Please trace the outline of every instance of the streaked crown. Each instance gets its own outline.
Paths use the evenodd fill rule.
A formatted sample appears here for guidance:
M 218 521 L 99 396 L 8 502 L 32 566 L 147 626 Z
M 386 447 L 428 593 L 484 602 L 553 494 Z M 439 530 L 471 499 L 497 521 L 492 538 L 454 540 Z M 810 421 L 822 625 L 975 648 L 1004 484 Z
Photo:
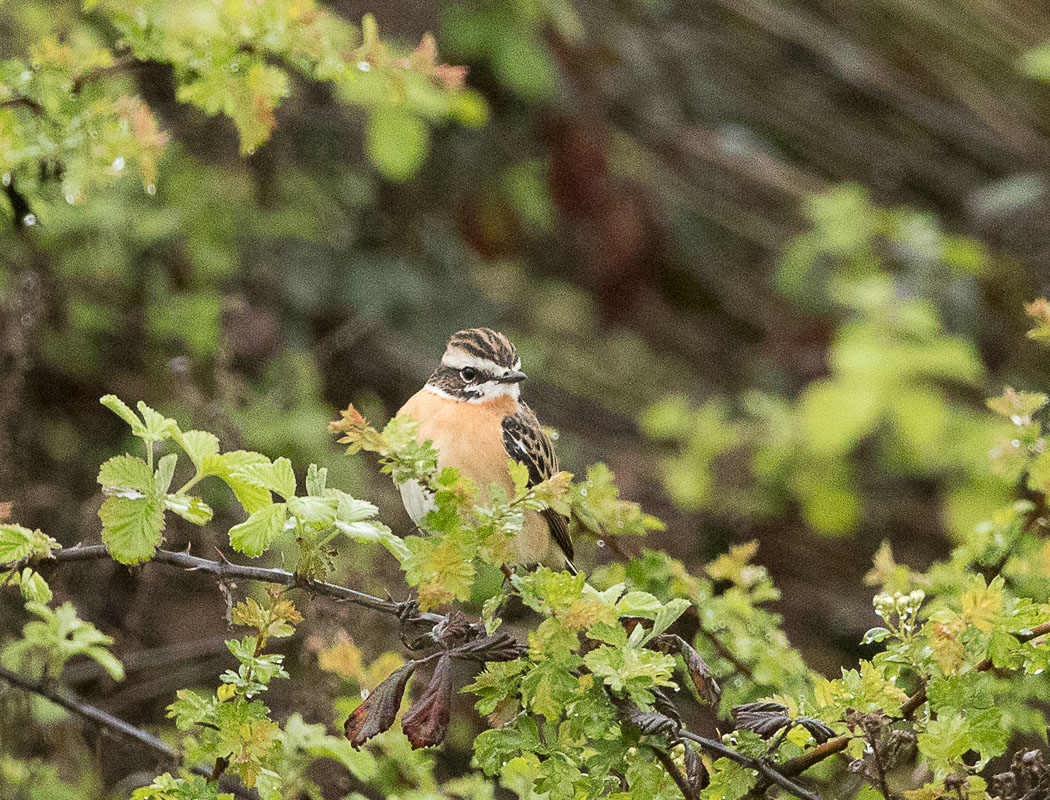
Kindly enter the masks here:
M 505 334 L 489 328 L 473 328 L 456 332 L 450 337 L 440 364 L 427 382 L 427 388 L 440 395 L 470 402 L 479 402 L 505 394 L 517 399 L 519 392 L 518 383 L 526 377 L 520 370 L 521 362 L 514 345 Z
M 494 366 L 506 369 L 518 369 L 521 365 L 515 347 L 506 335 L 489 328 L 473 328 L 456 332 L 450 338 L 442 361 L 451 360 L 468 360 L 473 359 L 490 362 Z

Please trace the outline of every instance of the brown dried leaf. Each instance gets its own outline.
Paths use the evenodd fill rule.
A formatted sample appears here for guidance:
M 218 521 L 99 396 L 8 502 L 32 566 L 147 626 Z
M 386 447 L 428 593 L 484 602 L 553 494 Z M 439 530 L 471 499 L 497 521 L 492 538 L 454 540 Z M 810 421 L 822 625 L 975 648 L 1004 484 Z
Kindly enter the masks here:
M 490 662 L 504 662 L 513 660 L 521 656 L 527 651 L 527 647 L 516 641 L 509 634 L 501 633 L 496 635 L 482 638 L 457 647 L 450 651 L 450 655 L 457 658 L 483 663 Z
M 416 662 L 410 662 L 394 672 L 375 688 L 362 703 L 351 713 L 344 726 L 345 735 L 354 748 L 358 748 L 371 738 L 389 729 L 392 725 L 400 708 L 401 702 L 408 682 L 416 667 Z
M 734 723 L 734 729 L 754 731 L 764 738 L 769 738 L 783 728 L 792 726 L 795 722 L 787 713 L 787 707 L 773 702 L 757 702 L 737 706 L 732 709 L 732 715 Z
M 445 653 L 439 659 L 430 682 L 423 694 L 402 718 L 402 728 L 414 749 L 436 745 L 442 742 L 446 736 L 450 717 L 451 694 L 452 690 L 451 677 L 451 657 Z
M 710 782 L 710 775 L 699 754 L 692 748 L 687 743 L 684 747 L 684 762 L 686 770 L 686 777 L 694 792 L 698 793 L 707 787 Z

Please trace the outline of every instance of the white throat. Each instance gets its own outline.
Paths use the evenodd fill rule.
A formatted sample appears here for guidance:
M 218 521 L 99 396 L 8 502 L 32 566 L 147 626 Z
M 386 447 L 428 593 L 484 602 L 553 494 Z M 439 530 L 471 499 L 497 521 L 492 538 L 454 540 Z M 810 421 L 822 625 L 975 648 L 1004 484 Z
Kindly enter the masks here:
M 517 402 L 520 397 L 520 387 L 517 383 L 509 384 L 498 383 L 494 381 L 488 381 L 475 386 L 480 392 L 479 396 L 464 398 L 451 395 L 442 389 L 429 383 L 424 386 L 425 390 L 445 399 L 476 404 L 484 403 L 505 396 L 509 396 Z

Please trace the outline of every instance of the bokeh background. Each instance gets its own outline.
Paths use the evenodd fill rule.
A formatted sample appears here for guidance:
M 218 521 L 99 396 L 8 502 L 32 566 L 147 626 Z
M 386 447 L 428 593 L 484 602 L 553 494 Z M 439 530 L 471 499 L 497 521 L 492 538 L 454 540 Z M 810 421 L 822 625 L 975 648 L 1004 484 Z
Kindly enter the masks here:
M 330 467 L 329 482 L 376 501 L 395 531 L 409 523 L 390 484 L 367 460 L 345 458 L 325 427 L 351 401 L 376 423 L 384 421 L 427 379 L 451 331 L 480 324 L 502 329 L 516 341 L 529 377 L 523 393 L 544 423 L 556 428 L 563 467 L 580 474 L 594 461 L 609 464 L 626 496 L 667 523 L 645 541 L 697 568 L 733 544 L 754 539 L 784 596 L 774 606 L 811 665 L 830 676 L 863 654 L 857 642 L 875 620 L 864 578 L 882 541 L 892 542 L 897 559 L 921 566 L 946 553 L 954 533 L 974 525 L 1013 494 L 987 463 L 999 428 L 983 399 L 1005 385 L 1046 389 L 1047 361 L 1024 335 L 1023 303 L 1046 292 L 1050 251 L 1050 86 L 1040 80 L 1050 60 L 1038 47 L 1050 38 L 1050 12 L 1039 3 L 902 0 L 615 0 L 488 0 L 476 2 L 329 4 L 349 20 L 374 11 L 385 35 L 412 43 L 433 30 L 445 61 L 469 66 L 467 81 L 489 104 L 485 126 L 439 125 L 419 171 L 399 182 L 380 174 L 364 152 L 361 116 L 321 85 L 300 80 L 280 107 L 271 141 L 244 158 L 232 123 L 176 101 L 170 68 L 148 62 L 124 80 L 151 105 L 171 139 L 151 194 L 129 178 L 72 205 L 56 204 L 42 224 L 27 226 L 18 203 L 0 202 L 0 500 L 13 502 L 13 518 L 68 543 L 99 541 L 97 465 L 129 444 L 122 423 L 97 403 L 109 391 L 218 434 L 225 448 L 244 447 Z M 138 722 L 159 720 L 176 687 L 210 683 L 227 662 L 223 597 L 203 578 L 97 565 L 57 571 L 53 584 L 129 653 L 129 680 L 110 686 L 88 667 L 70 680 L 109 710 Z M 392 557 L 364 548 L 341 561 L 335 580 L 378 593 L 403 591 Z M 213 489 L 217 519 L 203 532 L 177 519 L 168 522 L 167 546 L 213 554 L 237 518 L 227 496 Z M 314 600 L 315 635 L 345 627 L 370 657 L 391 646 L 386 627 Z M 0 54 L 23 57 L 28 35 L 46 27 L 47 3 L 9 3 L 0 8 Z M 319 718 L 324 693 L 292 686 L 279 701 Z M 467 730 L 442 755 L 453 772 L 470 756 Z M 0 598 L 4 635 L 22 624 L 15 597 Z M 610 549 L 585 541 L 579 561 L 587 568 L 613 557 Z M 304 636 L 287 646 L 303 664 L 313 657 Z

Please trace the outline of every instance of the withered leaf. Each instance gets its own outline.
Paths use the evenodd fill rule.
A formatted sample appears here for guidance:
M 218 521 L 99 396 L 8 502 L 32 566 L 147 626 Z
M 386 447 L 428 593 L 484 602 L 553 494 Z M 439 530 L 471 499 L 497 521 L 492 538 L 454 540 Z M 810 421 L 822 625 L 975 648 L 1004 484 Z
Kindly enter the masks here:
M 716 680 L 713 672 L 707 663 L 693 647 L 680 636 L 672 634 L 662 634 L 654 639 L 654 646 L 662 652 L 669 653 L 677 652 L 681 655 L 689 675 L 700 698 L 712 705 L 717 704 L 721 696 L 721 689 Z
M 822 744 L 834 737 L 835 734 L 833 730 L 820 720 L 808 717 L 800 717 L 795 721 L 810 733 L 818 744 Z
M 686 744 L 684 747 L 684 762 L 686 770 L 686 777 L 695 792 L 699 792 L 706 788 L 710 782 L 710 775 L 700 756 L 695 749 Z
M 647 735 L 671 733 L 678 730 L 679 726 L 668 716 L 659 712 L 645 712 L 635 706 L 628 716 L 628 722 L 638 728 L 641 734 Z
M 404 716 L 402 720 L 402 728 L 414 749 L 436 745 L 442 742 L 446 735 L 449 723 L 452 687 L 451 678 L 451 657 L 444 653 L 439 659 L 429 684 L 424 692 Z
M 527 648 L 515 640 L 509 634 L 501 633 L 496 635 L 478 639 L 450 650 L 449 654 L 457 658 L 484 663 L 489 662 L 502 662 L 514 660 L 524 654 Z
M 677 727 L 681 727 L 683 723 L 680 713 L 669 695 L 662 689 L 654 686 L 651 690 L 654 698 L 654 706 L 656 710 L 673 721 Z
M 757 702 L 734 707 L 731 712 L 734 722 L 734 729 L 741 730 L 750 730 L 767 739 L 780 730 L 793 725 L 794 721 L 787 713 L 787 707 L 780 704 L 771 702 Z
M 447 614 L 434 628 L 434 634 L 439 642 L 447 649 L 459 642 L 465 641 L 473 630 L 473 626 L 462 611 L 455 609 Z
M 360 747 L 369 739 L 389 729 L 395 720 L 408 682 L 416 667 L 416 662 L 410 662 L 404 666 L 396 670 L 379 684 L 357 708 L 351 713 L 344 726 L 345 735 L 355 749 Z

